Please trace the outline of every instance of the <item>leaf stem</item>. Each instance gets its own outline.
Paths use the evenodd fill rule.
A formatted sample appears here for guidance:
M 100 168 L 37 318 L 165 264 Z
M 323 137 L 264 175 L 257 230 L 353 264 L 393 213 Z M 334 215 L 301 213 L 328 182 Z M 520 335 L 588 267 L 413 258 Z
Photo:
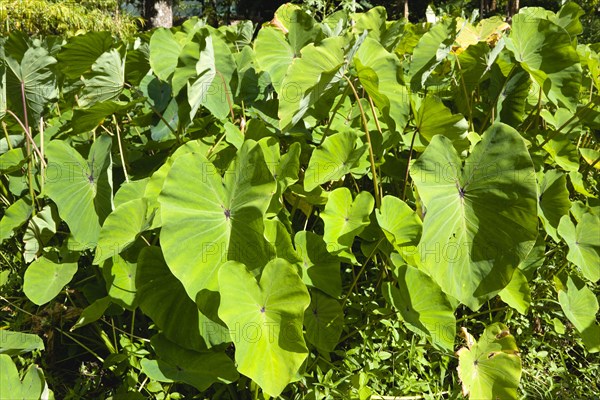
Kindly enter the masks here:
M 354 86 L 349 78 L 345 74 L 344 77 L 349 84 L 354 94 L 358 104 L 361 115 L 364 128 L 368 144 L 369 156 L 370 160 L 373 179 L 374 193 L 377 208 L 380 208 L 381 204 L 381 200 L 380 195 L 376 169 L 372 144 L 369 132 L 365 113 L 361 103 L 360 98 Z
M 459 72 L 462 87 L 469 112 L 469 130 L 472 131 L 473 129 L 472 108 L 471 105 L 471 97 L 469 96 L 464 78 L 458 56 L 455 57 Z
M 4 134 L 7 142 L 8 148 L 13 151 L 13 147 L 7 130 L 6 124 L 3 120 L 2 123 L 2 125 Z
M 115 125 L 120 156 L 126 182 L 129 183 L 129 181 L 126 164 L 120 135 L 120 128 L 117 122 L 115 114 L 112 115 L 113 121 Z
M 407 167 L 406 167 L 404 183 L 402 193 L 402 200 L 404 201 L 406 197 L 406 190 L 408 182 L 410 165 L 412 158 L 413 148 L 415 139 L 416 137 L 417 131 L 415 128 L 415 130 L 412 137 L 410 146 L 409 151 L 409 156 L 407 162 Z
M 507 82 L 509 81 L 513 74 L 516 69 L 516 65 L 515 63 L 510 71 L 505 80 L 502 87 L 498 92 L 498 94 L 491 105 L 486 115 L 485 116 L 480 129 L 480 132 L 483 132 L 487 126 L 494 110 L 495 110 L 498 102 L 498 100 L 505 89 L 506 87 Z
M 73 336 L 57 327 L 53 327 L 55 329 L 69 338 L 78 344 L 99 360 L 102 363 L 104 363 L 104 359 L 101 357 L 87 346 Z
M 339 100 L 336 105 L 335 105 L 330 118 L 326 127 L 324 131 L 323 132 L 319 145 L 322 145 L 330 129 L 332 123 L 336 114 L 343 103 L 343 101 L 345 98 L 350 87 L 348 86 L 347 85 Z
M 355 276 L 350 288 L 349 289 L 342 302 L 342 307 L 344 306 L 348 299 L 350 295 L 356 286 L 360 277 L 364 271 L 368 263 L 374 255 L 377 250 L 378 250 L 379 246 L 383 241 L 386 238 L 382 237 L 376 244 L 371 252 L 361 267 L 361 268 L 356 276 Z
M 150 102 L 143 94 L 144 93 L 140 90 L 127 83 L 123 84 L 129 88 L 134 90 L 137 94 L 143 97 L 144 97 L 145 101 L 150 107 L 152 111 L 156 114 L 167 127 L 176 137 L 179 143 L 179 135 L 177 131 L 170 125 L 164 117 Z
M 41 159 L 41 163 L 46 167 L 48 166 L 47 165 L 39 149 L 33 140 L 29 132 L 29 131 L 16 114 L 10 110 L 7 109 L 6 112 L 12 116 L 18 123 L 21 127 L 25 133 L 27 139 L 32 145 L 33 150 L 35 151 L 40 158 Z
M 456 320 L 456 323 L 462 322 L 462 321 L 473 318 L 479 316 L 489 314 L 493 312 L 501 311 L 511 308 L 508 306 L 503 306 L 505 307 L 500 307 L 486 310 L 486 311 L 477 312 L 466 316 L 461 317 L 461 318 Z

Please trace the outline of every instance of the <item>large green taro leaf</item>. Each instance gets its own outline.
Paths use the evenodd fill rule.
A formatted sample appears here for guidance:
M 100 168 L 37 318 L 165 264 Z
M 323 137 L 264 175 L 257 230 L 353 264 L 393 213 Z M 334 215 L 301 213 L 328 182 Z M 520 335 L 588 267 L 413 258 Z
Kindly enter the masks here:
M 576 227 L 568 214 L 562 217 L 558 226 L 558 233 L 565 241 L 568 244 L 569 250 L 566 258 L 580 268 L 585 278 L 593 282 L 597 282 L 600 278 L 600 218 L 596 215 L 589 213 L 584 213 Z
M 160 213 L 160 204 L 158 201 L 158 197 L 163 188 L 166 177 L 175 159 L 183 155 L 191 153 L 199 153 L 204 154 L 206 151 L 205 147 L 197 140 L 192 140 L 177 148 L 177 150 L 169 157 L 165 161 L 149 178 L 144 190 L 143 197 L 147 199 L 148 203 L 148 214 L 153 215 L 152 220 L 151 229 L 155 229 L 162 226 L 162 223 Z M 115 197 L 115 205 L 117 205 L 116 201 L 120 195 L 118 191 Z
M 330 254 L 326 243 L 321 236 L 309 231 L 300 231 L 295 234 L 294 241 L 297 254 L 301 260 L 298 264 L 300 275 L 305 284 L 319 289 L 329 295 L 336 298 L 341 295 L 342 285 L 340 273 L 340 259 Z
M 286 34 L 286 38 L 295 54 L 299 54 L 304 47 L 315 40 L 320 32 L 320 25 L 316 23 L 313 17 L 296 4 L 287 3 L 278 8 L 275 13 L 275 17 L 272 23 Z
M 171 272 L 165 262 L 160 248 L 153 246 L 142 249 L 138 257 L 135 281 L 137 288 L 137 297 L 140 309 L 151 318 L 167 339 L 176 343 L 180 346 L 194 350 L 201 351 L 219 344 L 230 341 L 228 332 L 222 322 L 213 316 L 209 317 L 200 312 L 198 306 L 186 293 L 183 285 Z
M 326 138 L 322 145 L 316 148 L 311 156 L 308 167 L 304 175 L 304 186 L 307 191 L 311 191 L 321 184 L 334 180 L 338 180 L 345 175 L 350 172 L 352 168 L 358 165 L 361 157 L 367 149 L 366 144 L 355 149 L 356 143 L 356 137 L 354 133 L 350 132 L 340 132 Z
M 98 240 L 100 225 L 110 211 L 112 199 L 112 184 L 111 155 L 110 151 L 112 142 L 111 138 L 107 136 L 101 136 L 96 139 L 91 148 L 87 161 L 70 145 L 62 141 L 54 140 L 49 143 L 46 150 L 48 161 L 45 192 L 56 204 L 61 218 L 67 223 L 73 235 L 78 242 L 87 247 L 95 247 Z
M 178 42 L 170 29 L 160 28 L 155 30 L 150 39 L 149 47 L 150 49 L 150 55 L 149 59 L 150 65 L 153 71 L 160 80 L 165 81 L 173 74 L 178 63 L 178 60 L 182 47 L 179 41 Z
M 566 178 L 565 174 L 559 171 L 553 169 L 546 172 L 543 176 L 540 183 L 540 195 L 538 208 L 540 218 L 546 231 L 556 242 L 560 241 L 557 231 L 560 220 L 564 215 L 568 215 L 571 204 L 569 197 L 569 192 L 566 186 Z
M 0 330 L 0 354 L 6 354 L 10 356 L 26 353 L 37 350 L 44 350 L 45 347 L 42 338 L 34 334 L 29 334 L 22 332 L 16 332 L 5 330 Z
M 256 60 L 260 68 L 268 73 L 273 87 L 277 93 L 281 93 L 281 85 L 286 73 L 294 58 L 294 52 L 291 46 L 286 40 L 285 34 L 279 29 L 267 26 L 262 28 L 259 32 L 257 37 L 254 43 L 254 47 L 256 55 Z
M 566 107 L 574 112 L 578 103 L 579 90 L 582 78 L 582 71 L 579 58 L 570 36 L 564 28 L 549 20 L 540 18 L 532 13 L 521 13 L 513 17 L 510 37 L 506 41 L 507 48 L 512 51 L 516 59 L 540 86 L 548 97 L 555 105 Z
M 125 63 L 117 49 L 113 49 L 102 54 L 94 63 L 91 68 L 91 72 L 83 79 L 84 87 L 78 103 L 81 107 L 86 107 L 103 101 L 117 99 L 125 85 Z
M 418 248 L 418 254 L 424 267 L 445 292 L 475 310 L 501 290 L 508 284 L 517 265 L 527 256 L 534 244 L 537 234 L 537 188 L 532 162 L 523 140 L 516 130 L 499 122 L 489 128 L 463 164 L 448 138 L 439 135 L 434 137 L 420 158 L 412 164 L 411 173 L 427 211 L 424 221 L 423 232 Z
M 368 37 L 381 42 L 382 33 L 385 32 L 386 28 L 387 13 L 385 8 L 381 6 L 377 6 L 363 13 L 352 13 L 350 16 L 353 23 L 352 24 L 353 31 L 358 34 L 368 31 Z
M 310 44 L 302 49 L 300 58 L 295 58 L 289 68 L 283 80 L 279 100 L 279 125 L 282 130 L 286 130 L 300 121 L 309 108 L 317 102 L 326 91 L 333 87 L 335 83 L 342 79 L 341 69 L 345 62 L 344 58 L 346 41 L 341 37 L 332 37 L 324 40 L 318 44 Z
M 184 382 L 196 388 L 200 391 L 205 391 L 214 383 L 221 382 L 226 384 L 236 381 L 239 377 L 232 360 L 223 352 L 206 351 L 202 352 L 194 351 L 179 346 L 159 334 L 151 338 L 151 343 L 159 358 L 155 361 L 145 358 L 141 360 L 142 371 L 150 378 L 161 382 Z
M 0 399 L 39 399 L 45 386 L 42 370 L 34 364 L 30 365 L 22 381 L 20 379 L 18 370 L 11 357 L 5 354 L 0 354 Z
M 344 321 L 344 314 L 339 301 L 328 296 L 317 290 L 311 290 L 311 302 L 304 315 L 304 323 L 306 327 L 307 340 L 322 352 L 332 352 L 337 345 L 343 329 Z
M 378 41 L 367 37 L 359 48 L 354 58 L 355 64 L 361 84 L 371 97 L 386 119 L 390 131 L 401 132 L 407 124 L 410 111 L 408 91 L 399 81 L 400 62 L 396 56 L 388 52 Z
M 447 298 L 440 288 L 428 275 L 416 268 L 404 265 L 396 269 L 397 286 L 385 281 L 382 289 L 384 296 L 391 305 L 399 312 L 408 328 L 415 333 L 429 338 L 433 344 L 447 350 L 453 349 L 456 332 L 456 321 L 454 315 L 454 310 Z
M 362 232 L 370 223 L 370 215 L 374 207 L 374 200 L 372 196 L 369 192 L 363 191 L 358 194 L 354 200 L 349 189 L 345 187 L 341 187 L 331 192 L 324 210 L 320 215 L 324 223 L 324 239 L 330 252 L 334 253 L 350 249 L 356 236 Z
M 188 101 L 191 108 L 190 115 L 192 120 L 200 104 L 205 107 L 217 118 L 222 119 L 227 117 L 230 111 L 230 106 L 232 91 L 229 85 L 235 70 L 235 61 L 228 46 L 221 37 L 221 33 L 209 27 L 209 33 L 207 33 L 201 46 L 200 56 L 196 65 L 196 71 L 197 77 L 194 82 L 188 82 Z M 196 34 L 196 38 L 201 36 Z
M 23 55 L 19 62 L 8 53 L 5 59 L 7 65 L 6 86 L 6 97 L 7 107 L 17 114 L 24 122 L 23 101 L 26 101 L 29 119 L 33 126 L 34 122 L 39 118 L 47 104 L 51 101 L 57 98 L 58 92 L 56 85 L 56 77 L 54 71 L 52 70 L 53 66 L 57 62 L 55 58 L 49 55 L 48 51 L 42 47 L 27 49 Z M 24 92 L 25 100 L 22 99 L 22 89 Z
M 77 262 L 67 263 L 56 263 L 46 257 L 41 257 L 29 265 L 24 275 L 23 291 L 32 302 L 38 305 L 42 305 L 53 299 L 63 289 L 66 284 L 70 282 L 77 270 Z
M 504 324 L 496 323 L 487 327 L 477 343 L 464 327 L 462 332 L 467 342 L 467 347 L 463 347 L 457 352 L 459 359 L 458 373 L 462 383 L 463 395 L 468 395 L 472 400 L 487 399 L 500 399 L 504 400 L 517 399 L 517 388 L 519 384 L 522 369 L 519 351 L 514 338 Z
M 519 66 L 515 64 L 513 72 L 507 72 L 507 77 L 497 63 L 492 65 L 490 77 L 490 84 L 489 95 L 491 99 L 495 99 L 495 105 L 494 103 L 489 107 L 496 106 L 497 121 L 516 127 L 522 122 L 525 115 L 525 106 L 531 81 L 528 73 Z
M 308 354 L 303 335 L 302 326 L 304 313 L 310 303 L 310 298 L 306 287 L 291 264 L 282 259 L 274 259 L 266 265 L 258 282 L 250 271 L 240 262 L 228 262 L 219 269 L 219 283 L 221 298 L 219 315 L 229 328 L 232 339 L 236 347 L 235 358 L 239 372 L 251 378 L 270 396 L 277 397 L 289 383 L 299 379 L 299 371 Z
M 414 49 L 408 73 L 408 82 L 413 90 L 417 90 L 425 87 L 427 80 L 433 71 L 446 57 L 449 53 L 454 42 L 456 34 L 456 20 L 448 18 L 432 27 L 429 31 L 422 36 Z
M 418 131 L 427 141 L 431 141 L 435 135 L 443 135 L 454 141 L 466 140 L 466 135 L 468 128 L 468 124 L 464 117 L 460 114 L 453 114 L 451 110 L 436 96 L 429 95 L 422 101 L 418 110 L 415 116 L 415 124 Z
M 255 142 L 246 141 L 223 179 L 213 164 L 200 154 L 187 154 L 175 159 L 169 171 L 159 198 L 162 224 L 161 245 L 166 261 L 174 275 L 182 282 L 189 296 L 194 300 L 198 292 L 204 289 L 217 291 L 217 271 L 220 265 L 228 260 L 240 261 L 252 268 L 262 267 L 268 260 L 271 253 L 263 236 L 264 227 L 263 218 L 276 187 L 275 181 L 265 163 L 261 149 Z
M 76 79 L 90 71 L 93 64 L 101 54 L 109 50 L 113 44 L 113 38 L 109 32 L 90 32 L 69 38 L 67 43 L 63 46 L 57 56 L 61 64 L 61 72 L 71 79 Z
M 73 108 L 73 116 L 71 120 L 72 134 L 86 133 L 97 128 L 109 117 L 114 114 L 124 114 L 132 108 L 137 102 L 104 101 L 93 105 L 88 108 Z
M 558 294 L 559 301 L 565 315 L 573 324 L 581 336 L 588 351 L 593 353 L 600 351 L 600 326 L 596 321 L 599 308 L 598 301 L 593 292 L 582 282 L 569 276 L 567 282 L 567 290 L 560 290 Z

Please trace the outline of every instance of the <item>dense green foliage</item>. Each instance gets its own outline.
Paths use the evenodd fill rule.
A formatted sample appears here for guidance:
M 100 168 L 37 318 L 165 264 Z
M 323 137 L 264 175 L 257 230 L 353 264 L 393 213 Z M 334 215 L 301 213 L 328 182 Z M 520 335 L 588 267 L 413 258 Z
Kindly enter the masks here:
M 30 34 L 57 35 L 70 35 L 90 31 L 108 31 L 121 36 L 132 36 L 137 30 L 139 21 L 120 11 L 120 2 L 115 0 L 95 0 L 75 1 L 53 0 L 3 0 L 0 6 L 0 34 L 4 35 L 15 31 L 26 32 Z
M 0 39 L 0 145 L 1 257 L 0 398 L 195 398 L 376 399 L 380 396 L 422 396 L 426 398 L 588 398 L 598 392 L 600 329 L 597 319 L 600 270 L 599 135 L 600 46 L 580 43 L 582 10 L 573 2 L 556 12 L 526 7 L 507 24 L 498 17 L 476 22 L 440 14 L 424 25 L 389 19 L 381 6 L 362 13 L 336 12 L 319 22 L 296 5 L 284 4 L 256 35 L 250 21 L 214 28 L 195 18 L 172 30 L 158 29 L 125 41 L 105 32 L 35 39 L 16 31 Z

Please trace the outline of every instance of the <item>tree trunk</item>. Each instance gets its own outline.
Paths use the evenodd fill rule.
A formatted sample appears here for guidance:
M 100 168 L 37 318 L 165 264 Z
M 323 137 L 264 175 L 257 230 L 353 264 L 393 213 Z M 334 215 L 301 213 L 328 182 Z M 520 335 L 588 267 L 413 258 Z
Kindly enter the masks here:
M 144 0 L 144 18 L 148 24 L 148 28 L 162 27 L 171 28 L 173 23 L 173 0 Z
M 513 15 L 517 14 L 519 12 L 520 4 L 520 0 L 510 0 L 507 4 L 507 15 L 509 20 L 511 20 Z
M 403 15 L 406 20 L 408 20 L 409 14 L 409 7 L 408 0 L 404 0 L 404 6 Z

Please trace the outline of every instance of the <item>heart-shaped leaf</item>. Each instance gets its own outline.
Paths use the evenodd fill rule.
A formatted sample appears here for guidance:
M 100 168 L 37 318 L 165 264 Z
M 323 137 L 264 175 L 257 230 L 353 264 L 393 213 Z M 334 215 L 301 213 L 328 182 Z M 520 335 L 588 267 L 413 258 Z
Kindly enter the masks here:
M 45 257 L 41 257 L 29 265 L 24 275 L 23 291 L 32 302 L 38 305 L 43 305 L 51 300 L 70 282 L 77 270 L 77 263 L 57 263 Z
M 289 383 L 299 379 L 299 369 L 306 359 L 308 352 L 303 338 L 302 327 L 304 313 L 310 302 L 308 291 L 292 265 L 283 259 L 276 259 L 266 264 L 258 283 L 250 271 L 240 262 L 229 262 L 220 267 L 219 274 L 219 283 L 221 298 L 221 304 L 219 308 L 219 315 L 229 328 L 232 339 L 236 347 L 235 358 L 239 372 L 251 378 L 270 396 L 277 397 Z M 256 359 L 266 359 L 268 363 L 257 363 Z
M 405 202 L 394 196 L 388 195 L 383 198 L 380 209 L 376 211 L 377 222 L 384 233 L 387 239 L 403 257 L 409 257 L 413 256 L 420 239 L 422 231 L 422 222 L 415 211 L 410 208 Z
M 149 61 L 153 71 L 162 81 L 167 81 L 177 66 L 179 55 L 181 51 L 181 45 L 176 39 L 171 30 L 163 28 L 158 28 L 153 33 L 150 39 L 150 56 Z
M 0 354 L 0 399 L 39 399 L 41 395 L 45 385 L 43 373 L 40 368 L 33 364 L 28 368 L 22 382 L 19 376 L 19 373 L 15 364 L 9 356 L 5 354 Z
M 341 69 L 345 63 L 344 52 L 346 41 L 343 37 L 333 37 L 325 39 L 318 44 L 311 44 L 302 48 L 300 57 L 294 59 L 283 80 L 279 101 L 279 125 L 282 130 L 288 129 L 300 121 L 310 107 L 316 103 L 326 91 L 332 88 L 335 83 L 342 79 Z
M 109 32 L 87 32 L 87 33 L 69 38 L 67 43 L 61 47 L 57 57 L 61 64 L 61 72 L 71 79 L 76 79 L 90 71 L 93 64 L 103 53 L 109 50 L 113 44 L 113 38 Z
M 565 315 L 573 324 L 581 336 L 585 345 L 589 352 L 594 353 L 600 351 L 600 326 L 596 321 L 599 308 L 598 301 L 593 292 L 582 282 L 569 276 L 567 282 L 567 290 L 560 290 L 558 294 L 559 301 Z
M 116 99 L 120 95 L 125 83 L 125 63 L 117 49 L 113 49 L 102 54 L 94 63 L 91 68 L 92 72 L 83 80 L 84 84 L 84 88 L 79 101 L 80 107 L 86 107 L 103 101 Z
M 370 221 L 369 217 L 374 207 L 374 200 L 371 194 L 365 191 L 360 192 L 353 201 L 351 192 L 348 188 L 342 187 L 331 192 L 324 210 L 320 215 L 325 225 L 324 232 L 324 239 L 329 249 L 333 253 L 346 250 L 351 247 L 355 237 L 359 234 L 369 225 Z
M 56 203 L 60 217 L 67 223 L 75 239 L 83 245 L 93 247 L 97 245 L 100 229 L 100 225 L 110 210 L 112 201 L 112 191 L 111 187 L 112 173 L 110 168 L 111 160 L 110 152 L 112 140 L 107 136 L 100 136 L 94 141 L 87 161 L 72 147 L 65 142 L 56 140 L 51 141 L 47 146 L 46 153 L 49 161 L 46 176 L 46 194 Z
M 514 55 L 516 59 L 522 66 L 540 86 L 548 97 L 555 105 L 566 106 L 570 111 L 575 111 L 578 99 L 582 76 L 582 71 L 578 54 L 571 41 L 571 37 L 562 27 L 551 21 L 543 18 L 543 13 L 529 12 L 513 16 L 510 36 L 506 41 L 506 46 Z
M 396 56 L 389 53 L 377 40 L 367 37 L 359 48 L 354 59 L 360 81 L 362 85 L 385 117 L 390 131 L 395 132 L 402 132 L 407 123 L 410 110 L 410 104 L 408 100 L 408 92 L 405 86 L 401 85 L 399 81 L 400 62 Z
M 40 117 L 48 103 L 57 98 L 58 92 L 56 85 L 56 76 L 51 67 L 57 62 L 55 58 L 49 55 L 48 51 L 42 47 L 32 47 L 27 49 L 19 61 L 10 56 L 4 58 L 8 66 L 6 78 L 6 94 L 7 108 L 15 111 L 22 121 L 24 121 L 23 106 L 23 101 L 26 102 L 29 120 L 34 121 Z M 26 98 L 22 100 L 22 90 Z
M 568 215 L 562 217 L 558 226 L 558 234 L 563 237 L 569 248 L 567 259 L 579 267 L 586 278 L 593 282 L 597 282 L 600 278 L 600 217 L 591 213 L 585 213 L 581 218 L 580 222 L 575 226 Z
M 190 153 L 175 159 L 169 171 L 159 198 L 162 222 L 161 245 L 166 261 L 174 275 L 182 282 L 190 298 L 194 299 L 201 289 L 217 291 L 217 272 L 220 265 L 228 260 L 238 260 L 253 268 L 262 267 L 272 254 L 263 235 L 264 229 L 263 216 L 276 189 L 274 180 L 264 161 L 261 149 L 255 142 L 246 141 L 223 179 L 210 161 L 200 154 Z M 197 171 L 198 179 L 190 179 L 190 171 Z
M 500 399 L 504 400 L 517 399 L 517 388 L 519 384 L 521 373 L 521 361 L 515 340 L 505 325 L 500 323 L 496 323 L 487 327 L 477 343 L 464 327 L 462 332 L 467 342 L 467 346 L 460 349 L 457 353 L 459 360 L 458 373 L 462 383 L 463 395 L 468 395 L 472 399 Z
M 537 236 L 537 188 L 532 162 L 523 140 L 517 131 L 505 124 L 495 124 L 488 129 L 463 164 L 448 138 L 440 135 L 435 136 L 423 154 L 411 167 L 411 175 L 416 184 L 426 210 L 421 240 L 418 249 L 418 255 L 424 268 L 440 286 L 443 291 L 475 310 L 501 290 L 509 283 L 515 268 L 527 256 L 534 244 Z
M 321 184 L 334 180 L 338 180 L 351 171 L 351 169 L 357 165 L 361 157 L 368 148 L 364 145 L 356 148 L 356 138 L 355 134 L 348 132 L 341 132 L 326 138 L 323 144 L 315 149 L 312 154 L 309 164 L 304 176 L 304 186 L 306 191 L 311 191 Z
M 277 28 L 265 26 L 260 30 L 254 43 L 254 47 L 256 55 L 256 61 L 261 69 L 269 74 L 273 87 L 277 93 L 282 94 L 281 85 L 286 73 L 294 58 L 294 51 L 287 41 L 284 33 Z

